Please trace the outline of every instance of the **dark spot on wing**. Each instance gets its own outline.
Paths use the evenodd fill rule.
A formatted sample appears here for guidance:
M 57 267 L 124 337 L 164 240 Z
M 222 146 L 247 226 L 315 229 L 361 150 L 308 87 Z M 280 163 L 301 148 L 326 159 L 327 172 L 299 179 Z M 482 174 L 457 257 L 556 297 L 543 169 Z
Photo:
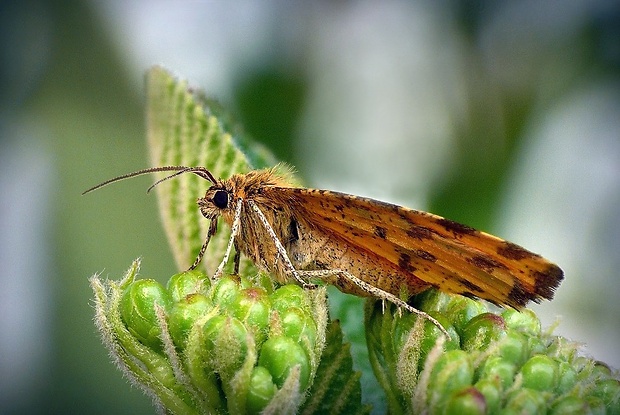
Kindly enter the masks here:
M 436 262 L 437 258 L 434 255 L 427 251 L 423 250 L 419 249 L 421 250 L 416 250 L 415 252 L 417 256 L 427 261 L 432 262 Z
M 410 273 L 412 273 L 415 271 L 415 267 L 411 264 L 411 256 L 405 253 L 401 253 L 399 257 L 398 266 L 402 269 Z
M 420 240 L 427 239 L 431 239 L 432 237 L 433 232 L 429 229 L 425 227 L 414 225 L 408 230 L 407 231 L 407 235 L 412 238 L 414 238 Z
M 505 265 L 495 260 L 490 257 L 483 255 L 478 255 L 467 259 L 468 262 L 481 269 L 488 273 L 492 273 L 496 269 L 500 268 L 501 269 L 506 269 Z
M 462 278 L 458 279 L 459 284 L 460 284 L 466 287 L 470 291 L 478 293 L 482 293 L 483 291 L 479 286 L 473 283 L 472 282 Z
M 511 306 L 519 309 L 525 306 L 528 301 L 532 299 L 536 302 L 538 302 L 537 298 L 532 298 L 532 295 L 524 288 L 518 280 L 515 280 L 515 284 L 508 295 L 507 304 Z
M 320 270 L 329 269 L 329 265 L 321 261 L 313 260 L 312 263 L 312 268 L 315 269 Z
M 549 264 L 549 267 L 543 271 L 537 271 L 535 274 L 535 292 L 539 295 L 546 299 L 552 299 L 555 290 L 563 279 L 563 271 L 559 267 L 554 264 Z
M 375 226 L 374 234 L 382 239 L 386 239 L 387 233 L 387 232 L 386 228 L 379 226 Z
M 466 225 L 461 224 L 457 222 L 442 218 L 435 221 L 444 228 L 448 231 L 452 232 L 455 236 L 462 235 L 469 235 L 478 233 L 479 232 L 475 229 Z
M 517 245 L 510 242 L 505 242 L 497 248 L 497 253 L 500 255 L 508 259 L 515 260 L 520 260 L 525 258 L 538 257 L 539 256 Z
M 471 299 L 476 300 L 479 298 L 474 294 L 470 292 L 461 292 L 460 295 L 464 296 Z
M 288 231 L 289 231 L 289 242 L 295 242 L 299 240 L 298 224 L 296 220 L 293 218 L 291 218 Z

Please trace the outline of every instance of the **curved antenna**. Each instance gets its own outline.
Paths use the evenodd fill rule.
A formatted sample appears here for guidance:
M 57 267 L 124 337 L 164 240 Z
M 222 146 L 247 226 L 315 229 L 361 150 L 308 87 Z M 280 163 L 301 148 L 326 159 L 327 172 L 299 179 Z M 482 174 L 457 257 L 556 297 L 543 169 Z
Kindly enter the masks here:
M 192 173 L 214 184 L 218 181 L 215 178 L 209 170 L 203 167 L 171 166 L 165 166 L 161 167 L 157 167 L 147 168 L 112 178 L 86 190 L 81 194 L 84 195 L 112 183 L 145 174 L 169 171 L 173 171 L 176 172 L 159 180 L 154 184 L 148 188 L 147 192 L 163 181 L 173 178 L 184 173 Z

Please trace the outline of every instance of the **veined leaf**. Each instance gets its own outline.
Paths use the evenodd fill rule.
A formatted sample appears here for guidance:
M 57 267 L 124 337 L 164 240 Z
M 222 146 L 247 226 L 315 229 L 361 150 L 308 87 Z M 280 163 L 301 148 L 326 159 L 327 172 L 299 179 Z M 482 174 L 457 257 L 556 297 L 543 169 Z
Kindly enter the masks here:
M 162 67 L 154 67 L 147 74 L 147 136 L 152 166 L 180 165 L 187 166 L 205 166 L 217 177 L 227 178 L 235 173 L 245 173 L 253 169 L 275 165 L 275 158 L 267 149 L 244 138 L 242 130 L 216 101 L 210 100 L 201 93 L 189 88 L 186 81 L 180 81 Z M 206 237 L 209 223 L 201 214 L 195 202 L 197 198 L 203 195 L 210 183 L 194 175 L 186 174 L 158 186 L 156 190 L 164 227 L 179 270 L 185 270 L 193 263 Z M 213 274 L 223 255 L 230 236 L 230 228 L 220 222 L 217 233 L 212 239 L 200 265 L 209 275 Z M 247 275 L 252 271 L 253 264 L 242 256 L 241 271 Z M 164 178 L 165 173 L 160 173 L 158 179 Z

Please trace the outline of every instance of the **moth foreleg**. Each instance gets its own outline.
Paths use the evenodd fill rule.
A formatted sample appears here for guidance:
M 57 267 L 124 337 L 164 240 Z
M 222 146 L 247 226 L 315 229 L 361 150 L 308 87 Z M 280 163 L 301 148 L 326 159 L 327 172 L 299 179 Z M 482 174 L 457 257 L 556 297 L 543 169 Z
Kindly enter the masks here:
M 417 315 L 429 321 L 442 331 L 443 334 L 450 338 L 450 336 L 446 329 L 434 318 L 426 313 L 411 306 L 404 301 L 392 294 L 365 282 L 354 275 L 346 271 L 337 269 L 331 270 L 321 270 L 297 271 L 301 277 L 312 278 L 324 278 L 337 275 L 345 278 L 365 292 L 374 297 L 384 301 L 388 301 L 399 307 L 399 310 L 403 308 L 408 311 Z
M 222 274 L 224 268 L 228 261 L 235 239 L 239 232 L 241 211 L 243 199 L 239 198 L 237 204 L 235 208 L 235 213 L 233 222 L 231 228 L 231 233 L 225 253 L 213 277 L 215 279 L 219 278 Z
M 239 274 L 240 263 L 240 259 L 241 253 L 239 249 L 237 241 L 235 240 L 234 244 L 235 254 L 233 258 L 233 263 L 234 265 L 233 272 L 234 276 Z
M 189 267 L 188 271 L 194 270 L 200 263 L 205 253 L 211 238 L 217 231 L 217 219 L 212 219 L 207 234 L 205 241 L 202 246 L 193 264 Z

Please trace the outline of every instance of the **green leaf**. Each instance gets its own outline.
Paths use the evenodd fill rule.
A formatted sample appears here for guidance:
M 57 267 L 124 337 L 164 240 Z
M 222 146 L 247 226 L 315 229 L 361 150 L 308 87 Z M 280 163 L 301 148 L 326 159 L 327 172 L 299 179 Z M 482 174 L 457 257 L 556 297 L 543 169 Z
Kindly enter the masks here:
M 177 165 L 207 167 L 215 177 L 227 178 L 236 173 L 245 173 L 253 169 L 275 165 L 275 158 L 264 148 L 251 142 L 243 136 L 242 130 L 217 102 L 208 99 L 201 93 L 189 88 L 186 82 L 177 79 L 162 67 L 154 67 L 147 74 L 147 131 L 151 166 Z M 187 174 L 155 187 L 165 230 L 179 271 L 188 269 L 198 254 L 207 234 L 209 221 L 202 216 L 196 204 L 196 199 L 204 194 L 210 183 L 194 175 Z M 201 265 L 208 275 L 213 275 L 218 264 L 217 259 L 222 258 L 230 236 L 230 229 L 220 222 L 217 234 L 212 238 Z M 248 260 L 242 258 L 240 271 L 253 270 L 253 264 Z M 166 174 L 159 174 L 158 179 L 164 178 Z
M 326 346 L 312 386 L 307 399 L 299 413 L 304 415 L 315 414 L 362 414 L 370 412 L 370 406 L 361 403 L 361 388 L 360 381 L 361 373 L 353 370 L 353 364 L 349 343 L 343 343 L 343 336 L 339 321 L 331 321 L 327 327 L 326 340 Z

